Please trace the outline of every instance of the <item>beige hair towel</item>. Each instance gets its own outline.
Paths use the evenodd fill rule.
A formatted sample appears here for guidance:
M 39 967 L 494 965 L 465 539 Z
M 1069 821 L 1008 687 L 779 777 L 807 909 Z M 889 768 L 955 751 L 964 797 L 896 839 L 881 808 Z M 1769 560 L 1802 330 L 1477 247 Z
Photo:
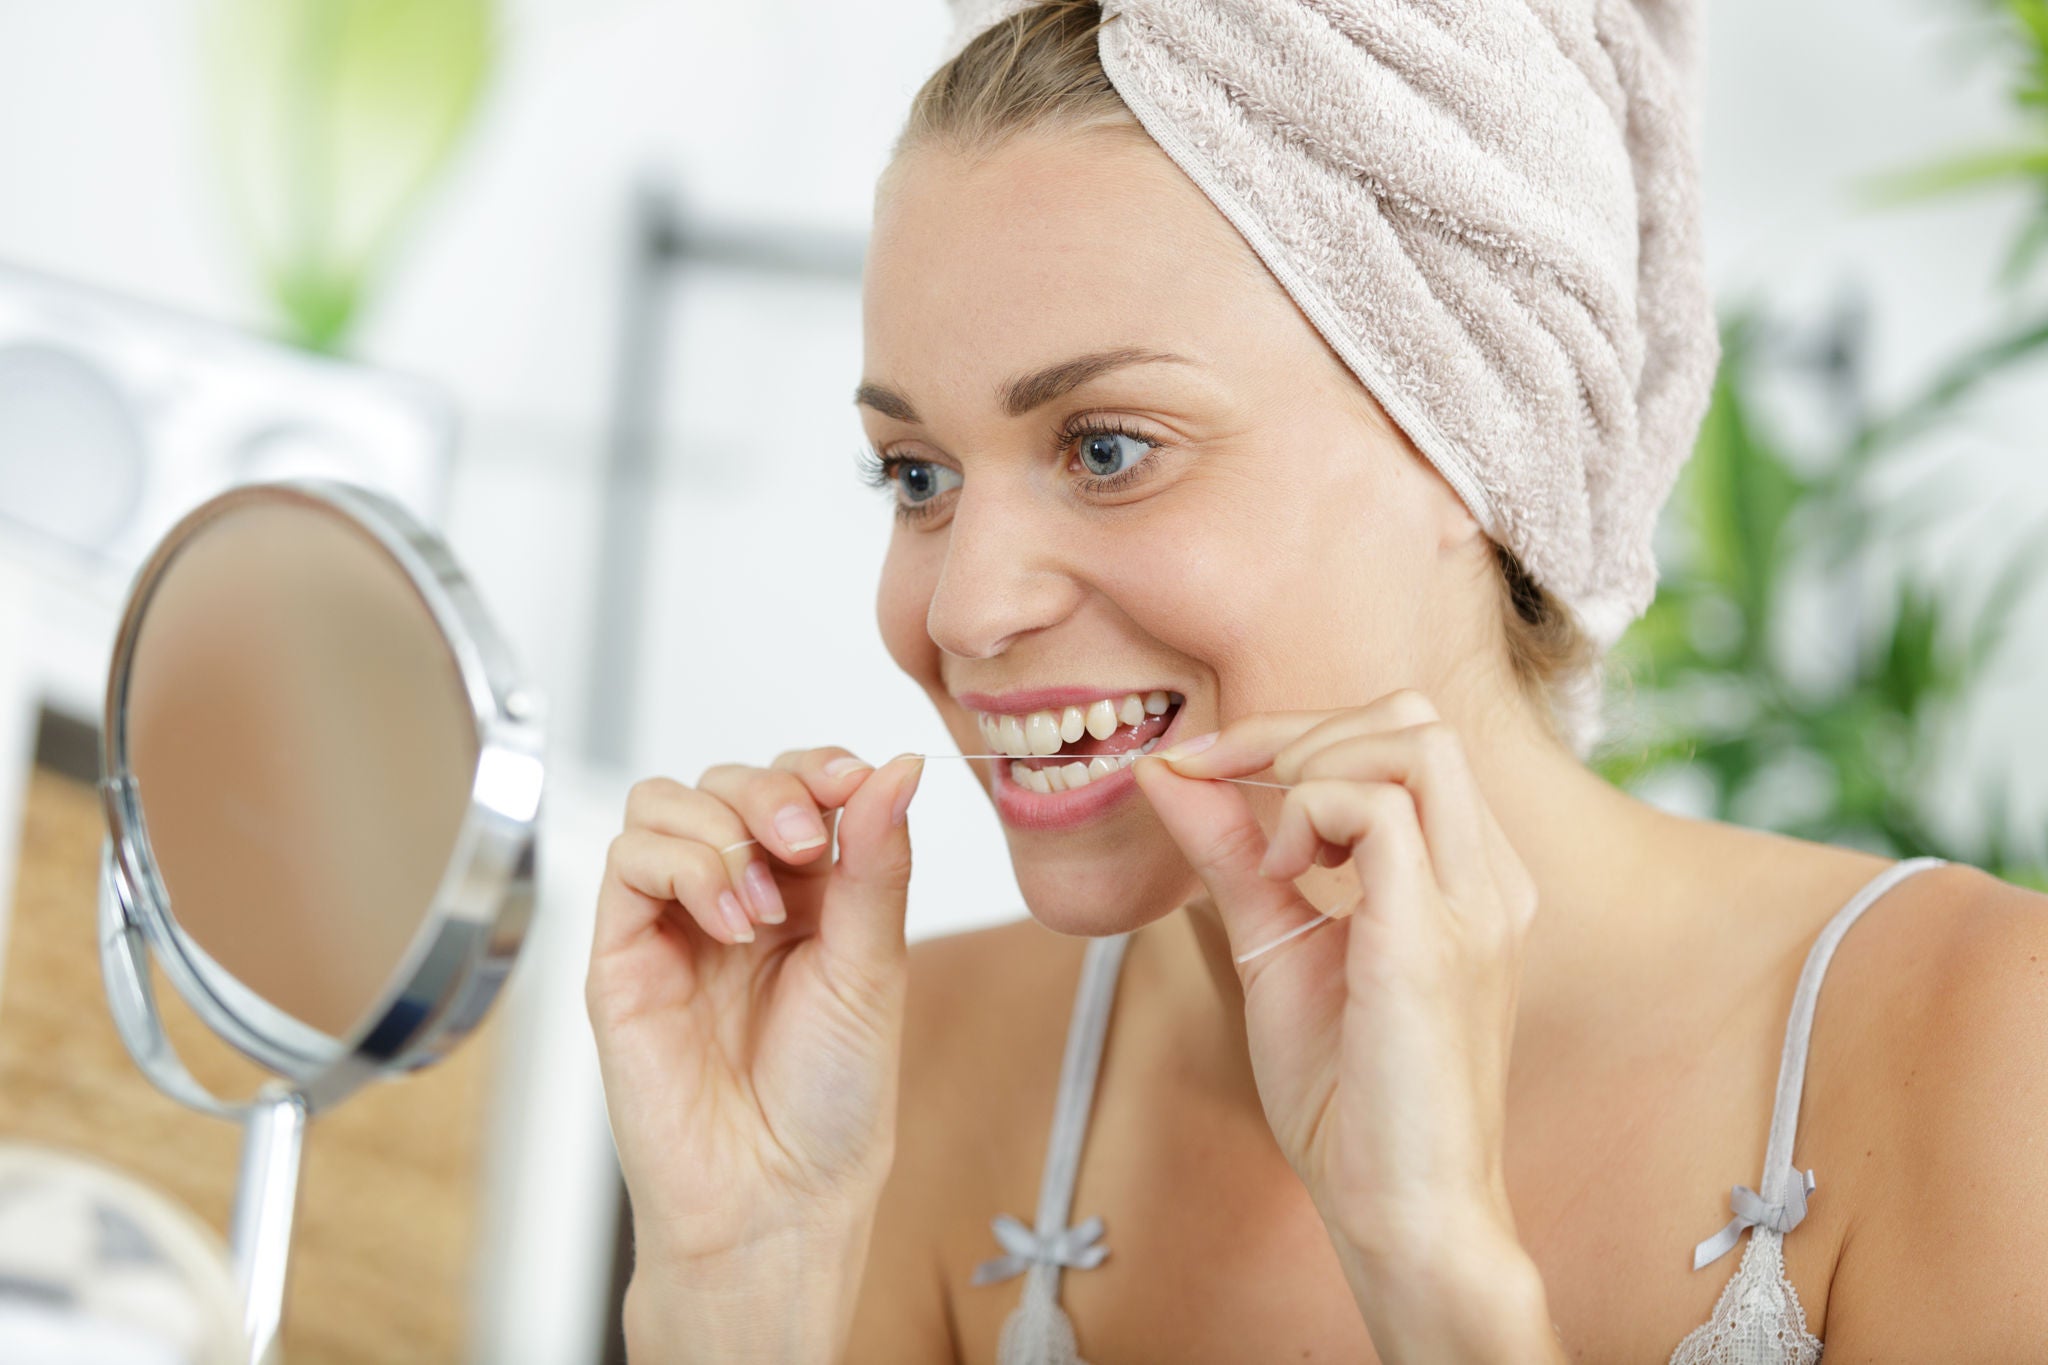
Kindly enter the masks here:
M 1462 498 L 1489 535 L 1515 552 L 1535 579 L 1567 603 L 1603 653 L 1653 600 L 1657 576 L 1651 537 L 1661 508 L 1696 437 L 1720 351 L 1704 274 L 1695 137 L 1698 31 L 1692 0 L 1105 0 L 1097 50 L 1110 81 L 1152 137 L 1230 220 L 1333 348 Z M 1599 671 L 1570 685 L 1562 704 L 1568 740 L 1583 758 L 1600 736 Z M 956 0 L 948 57 L 1028 0 Z

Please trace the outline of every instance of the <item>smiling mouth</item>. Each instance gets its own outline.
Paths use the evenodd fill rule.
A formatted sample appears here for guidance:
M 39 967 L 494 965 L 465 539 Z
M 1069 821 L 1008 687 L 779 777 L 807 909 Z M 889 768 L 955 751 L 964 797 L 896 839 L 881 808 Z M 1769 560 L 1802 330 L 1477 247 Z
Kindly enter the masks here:
M 976 713 L 977 723 L 990 752 L 1010 755 L 1009 776 L 1017 786 L 1045 795 L 1074 790 L 1126 769 L 1140 753 L 1150 752 L 1172 722 L 1185 698 L 1177 692 L 1155 690 L 1100 698 L 1090 703 L 1017 714 Z

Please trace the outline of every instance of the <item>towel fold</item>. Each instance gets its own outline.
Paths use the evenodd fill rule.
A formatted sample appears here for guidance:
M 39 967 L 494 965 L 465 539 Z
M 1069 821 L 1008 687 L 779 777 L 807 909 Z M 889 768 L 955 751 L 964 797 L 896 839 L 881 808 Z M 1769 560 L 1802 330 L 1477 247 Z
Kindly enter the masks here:
M 1703 265 L 1695 136 L 1698 18 L 1691 0 L 1105 0 L 1097 50 L 1108 78 L 1148 132 L 1238 230 L 1329 343 L 1494 538 L 1570 608 L 1603 654 L 1653 599 L 1657 574 L 1651 539 L 1660 510 L 1696 437 L 1720 351 Z M 1584 757 L 1600 734 L 1598 674 L 1568 690 L 1563 719 L 1572 746 Z M 956 0 L 948 57 L 1028 0 Z

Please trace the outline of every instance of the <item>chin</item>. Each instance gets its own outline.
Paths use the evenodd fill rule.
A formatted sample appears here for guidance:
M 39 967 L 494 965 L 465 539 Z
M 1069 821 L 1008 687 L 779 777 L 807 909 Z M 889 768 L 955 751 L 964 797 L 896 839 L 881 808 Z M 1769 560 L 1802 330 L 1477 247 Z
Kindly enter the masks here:
M 1014 871 L 1027 908 L 1033 918 L 1055 932 L 1075 937 L 1104 937 L 1135 930 L 1171 914 L 1201 890 L 1200 882 L 1171 845 L 1164 853 L 1147 857 L 1141 853 L 1110 854 L 1100 860 L 1053 859 L 1043 856 L 1013 855 Z

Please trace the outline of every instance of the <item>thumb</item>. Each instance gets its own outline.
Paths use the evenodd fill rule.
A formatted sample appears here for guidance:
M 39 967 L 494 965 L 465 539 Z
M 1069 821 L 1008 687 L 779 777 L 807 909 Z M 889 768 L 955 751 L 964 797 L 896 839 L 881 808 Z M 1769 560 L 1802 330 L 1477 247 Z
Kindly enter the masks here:
M 887 982 L 906 960 L 905 916 L 912 861 L 907 819 L 900 819 L 920 781 L 925 759 L 915 754 L 901 754 L 868 776 L 841 808 L 836 824 L 837 857 L 822 897 L 819 934 L 827 960 L 851 970 L 855 979 L 872 985 Z
M 1267 879 L 1258 870 L 1269 843 L 1243 792 L 1225 781 L 1181 776 L 1168 761 L 1134 761 L 1133 777 L 1209 892 L 1224 926 L 1234 959 L 1307 921 L 1305 917 L 1319 913 L 1290 880 Z M 1264 962 L 1238 963 L 1240 978 L 1249 987 L 1249 974 L 1263 966 Z

